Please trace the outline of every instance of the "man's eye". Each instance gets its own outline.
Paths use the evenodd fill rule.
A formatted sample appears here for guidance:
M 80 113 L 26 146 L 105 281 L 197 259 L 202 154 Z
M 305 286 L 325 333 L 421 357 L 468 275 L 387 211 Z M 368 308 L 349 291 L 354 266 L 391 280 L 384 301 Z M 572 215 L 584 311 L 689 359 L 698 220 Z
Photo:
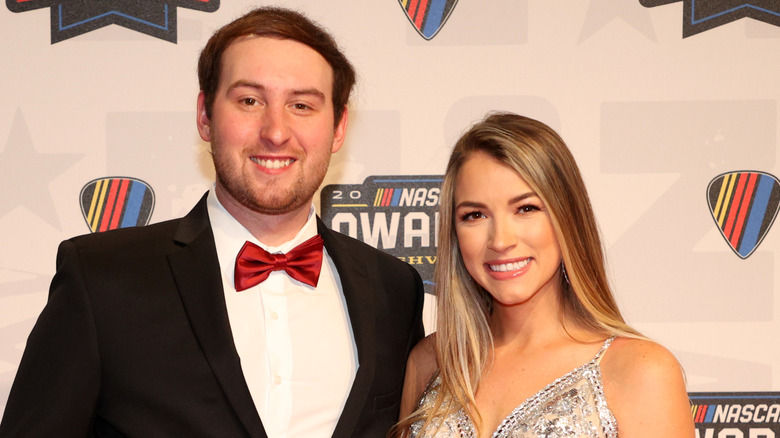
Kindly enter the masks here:
M 256 99 L 252 98 L 244 98 L 240 101 L 245 105 L 250 106 L 256 105 L 257 103 Z
M 309 109 L 309 106 L 305 104 L 301 103 L 297 103 L 293 105 L 296 110 L 305 110 Z

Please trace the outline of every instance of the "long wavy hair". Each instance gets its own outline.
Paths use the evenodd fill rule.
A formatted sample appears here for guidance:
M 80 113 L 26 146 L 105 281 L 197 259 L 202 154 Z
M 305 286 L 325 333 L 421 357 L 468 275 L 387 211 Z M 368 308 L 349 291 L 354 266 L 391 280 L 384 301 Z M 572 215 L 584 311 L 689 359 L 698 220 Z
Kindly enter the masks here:
M 614 298 L 606 275 L 604 251 L 590 201 L 579 170 L 571 153 L 559 135 L 548 126 L 536 120 L 510 113 L 492 113 L 466 131 L 456 143 L 448 163 L 441 191 L 439 243 L 435 273 L 437 312 L 435 348 L 441 382 L 436 403 L 428 407 L 423 406 L 401 422 L 397 430 L 406 430 L 413 423 L 424 419 L 427 423 L 462 409 L 477 414 L 475 420 L 479 425 L 480 419 L 475 405 L 474 396 L 492 348 L 492 336 L 489 324 L 492 302 L 492 296 L 469 275 L 461 255 L 454 219 L 454 199 L 456 182 L 463 164 L 476 152 L 483 152 L 512 169 L 536 192 L 546 206 L 560 247 L 566 275 L 561 275 L 560 299 L 562 311 L 561 322 L 564 328 L 578 327 L 597 334 L 642 337 L 638 332 L 625 323 Z

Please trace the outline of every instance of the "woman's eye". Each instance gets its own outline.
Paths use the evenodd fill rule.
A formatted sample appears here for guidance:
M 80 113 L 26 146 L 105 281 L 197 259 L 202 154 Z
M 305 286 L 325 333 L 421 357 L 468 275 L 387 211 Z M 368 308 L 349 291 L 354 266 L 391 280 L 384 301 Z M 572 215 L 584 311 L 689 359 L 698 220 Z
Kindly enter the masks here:
M 244 105 L 251 106 L 252 106 L 258 103 L 257 102 L 256 99 L 252 98 L 243 98 L 241 101 Z
M 483 213 L 478 211 L 472 211 L 461 215 L 461 219 L 462 221 L 466 221 L 480 219 L 485 217 Z
M 534 205 L 528 204 L 529 205 L 524 205 L 520 207 L 519 207 L 518 211 L 522 213 L 528 213 L 541 210 L 540 209 L 540 208 Z

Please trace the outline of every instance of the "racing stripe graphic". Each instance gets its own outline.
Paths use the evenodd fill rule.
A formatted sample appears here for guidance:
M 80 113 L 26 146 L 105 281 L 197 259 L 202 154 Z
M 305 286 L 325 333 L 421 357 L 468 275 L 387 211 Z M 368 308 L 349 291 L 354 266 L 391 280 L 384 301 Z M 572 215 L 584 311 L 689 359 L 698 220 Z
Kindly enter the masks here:
M 773 175 L 763 172 L 737 171 L 720 175 L 711 181 L 707 190 L 708 202 L 712 216 L 724 238 L 737 255 L 744 259 L 754 252 L 771 227 L 777 214 L 780 203 L 780 183 Z
M 422 37 L 427 40 L 431 39 L 437 34 L 444 24 L 455 7 L 457 0 L 398 0 L 401 6 L 405 12 L 410 22 Z
M 146 183 L 136 178 L 107 177 L 91 181 L 82 188 L 80 196 L 81 209 L 88 226 L 92 232 L 101 232 L 114 229 L 145 225 L 149 223 L 154 206 L 155 199 L 153 189 Z

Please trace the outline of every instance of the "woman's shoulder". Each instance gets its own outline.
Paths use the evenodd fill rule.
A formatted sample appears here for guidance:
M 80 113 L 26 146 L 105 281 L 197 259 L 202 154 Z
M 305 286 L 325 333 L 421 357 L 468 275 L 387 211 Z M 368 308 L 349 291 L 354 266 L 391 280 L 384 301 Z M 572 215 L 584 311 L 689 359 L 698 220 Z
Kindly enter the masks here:
M 421 340 L 417 343 L 410 353 L 407 364 L 407 374 L 410 367 L 417 378 L 421 381 L 423 385 L 427 385 L 428 381 L 438 369 L 438 363 L 436 357 L 436 351 L 435 346 L 436 338 L 436 334 L 432 333 Z M 421 382 L 415 382 L 419 384 Z
M 621 435 L 642 437 L 647 436 L 692 437 L 693 426 L 682 367 L 675 357 L 667 348 L 651 340 L 626 337 L 618 337 L 612 343 L 604 355 L 600 365 L 605 395 L 609 406 L 616 418 Z M 655 422 L 649 417 L 666 418 L 664 423 Z M 654 412 L 654 416 L 648 416 L 646 412 Z
M 400 418 L 403 419 L 414 411 L 421 396 L 427 385 L 438 368 L 435 351 L 435 333 L 420 340 L 412 350 L 409 355 L 407 362 L 401 404 L 401 414 Z
M 679 363 L 673 354 L 665 347 L 653 341 L 647 339 L 624 337 L 617 337 L 613 341 L 605 354 L 601 364 L 603 372 L 610 375 L 612 379 L 618 380 L 624 385 L 640 385 L 649 380 L 654 382 L 657 378 L 666 377 L 682 376 L 682 370 Z

